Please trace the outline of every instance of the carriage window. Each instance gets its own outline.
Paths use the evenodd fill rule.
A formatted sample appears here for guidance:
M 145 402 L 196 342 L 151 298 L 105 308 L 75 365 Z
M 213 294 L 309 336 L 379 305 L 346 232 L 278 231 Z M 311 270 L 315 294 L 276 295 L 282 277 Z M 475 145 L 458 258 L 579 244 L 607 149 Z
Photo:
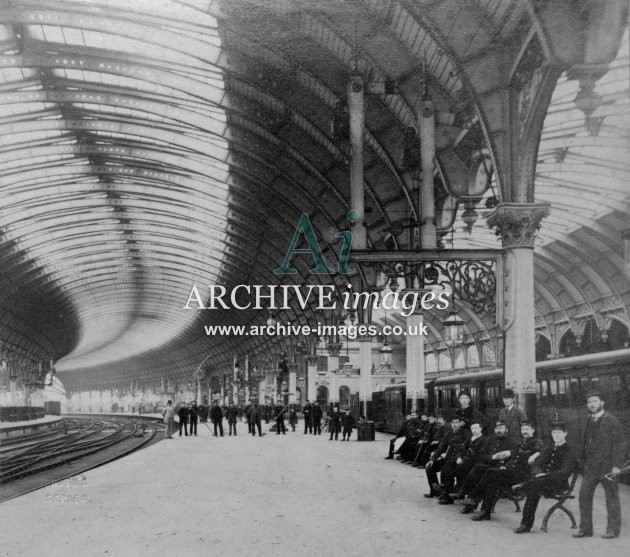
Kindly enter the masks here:
M 582 377 L 581 380 L 581 389 L 584 393 L 585 392 L 590 388 L 590 382 L 588 377 Z
M 559 380 L 558 381 L 558 393 L 563 395 L 566 394 L 566 381 L 565 379 L 561 379 Z
M 541 396 L 545 397 L 548 396 L 548 388 L 547 381 L 544 381 L 544 379 L 541 383 L 541 389 L 542 387 Z
M 550 393 L 553 397 L 554 396 L 557 394 L 557 382 L 554 380 L 552 380 L 548 383 L 550 383 Z

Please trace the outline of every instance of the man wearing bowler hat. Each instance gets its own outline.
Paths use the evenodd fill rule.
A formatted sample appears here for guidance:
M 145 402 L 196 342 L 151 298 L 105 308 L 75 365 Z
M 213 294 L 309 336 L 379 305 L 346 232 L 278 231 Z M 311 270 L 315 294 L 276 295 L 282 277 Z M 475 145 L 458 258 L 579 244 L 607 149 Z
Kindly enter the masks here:
M 598 389 L 587 392 L 586 403 L 589 414 L 581 432 L 582 446 L 580 457 L 580 465 L 583 470 L 583 477 L 579 494 L 580 520 L 579 531 L 572 536 L 576 538 L 591 537 L 593 533 L 592 509 L 594 492 L 598 484 L 602 484 L 605 493 L 607 512 L 607 531 L 601 538 L 608 539 L 619 537 L 621 522 L 621 513 L 617 481 L 607 479 L 606 474 L 618 474 L 623 464 L 624 454 L 624 440 L 621 426 L 616 417 L 604 410 L 604 397 Z
M 507 387 L 502 394 L 502 398 L 504 406 L 501 410 L 499 416 L 499 420 L 505 422 L 508 436 L 517 446 L 521 441 L 521 423 L 529 421 L 524 411 L 515 404 L 515 394 L 513 390 Z
M 544 449 L 539 457 L 532 466 L 532 477 L 523 484 L 521 489 L 527 496 L 523 510 L 521 525 L 514 532 L 518 534 L 529 532 L 533 526 L 536 511 L 541 495 L 545 495 L 564 492 L 568 487 L 568 478 L 576 470 L 577 460 L 573 451 L 566 442 L 567 431 L 564 422 L 553 422 L 551 429 L 553 443 Z

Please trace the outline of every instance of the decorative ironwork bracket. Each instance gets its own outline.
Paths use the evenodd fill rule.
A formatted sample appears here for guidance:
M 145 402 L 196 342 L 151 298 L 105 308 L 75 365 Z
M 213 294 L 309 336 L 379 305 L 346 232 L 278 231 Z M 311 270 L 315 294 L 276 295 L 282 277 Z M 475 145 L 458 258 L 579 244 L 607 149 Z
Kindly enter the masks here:
M 435 250 L 413 251 L 376 251 L 358 250 L 352 252 L 352 261 L 385 275 L 390 285 L 396 287 L 399 277 L 404 279 L 405 289 L 425 289 L 435 287 L 452 290 L 454 298 L 468 305 L 476 312 L 481 313 L 486 312 L 492 315 L 499 324 L 502 305 L 504 249 L 492 250 Z M 364 276 L 375 275 L 365 271 Z M 366 285 L 371 289 L 376 285 Z

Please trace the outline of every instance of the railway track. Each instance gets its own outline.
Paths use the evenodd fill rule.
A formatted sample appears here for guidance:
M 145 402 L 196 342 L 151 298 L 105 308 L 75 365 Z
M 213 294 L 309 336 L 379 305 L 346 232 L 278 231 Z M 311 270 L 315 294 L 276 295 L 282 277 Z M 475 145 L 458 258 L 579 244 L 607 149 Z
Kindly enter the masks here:
M 30 435 L 4 442 L 0 451 L 0 502 L 23 494 L 70 477 L 124 456 L 149 444 L 156 439 L 156 434 L 164 429 L 158 421 L 147 418 L 133 418 L 105 416 L 66 417 L 54 433 Z

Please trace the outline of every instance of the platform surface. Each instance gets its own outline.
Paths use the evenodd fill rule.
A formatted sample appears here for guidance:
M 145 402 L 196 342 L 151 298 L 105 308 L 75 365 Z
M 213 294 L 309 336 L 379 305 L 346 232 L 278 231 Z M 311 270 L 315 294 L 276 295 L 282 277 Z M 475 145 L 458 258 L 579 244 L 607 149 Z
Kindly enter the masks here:
M 6 430 L 24 427 L 48 424 L 60 421 L 63 417 L 56 415 L 45 415 L 44 418 L 33 420 L 18 421 L 14 422 L 6 421 L 0 422 L 0 430 Z
M 595 499 L 595 538 L 574 540 L 568 519 L 558 513 L 552 517 L 548 535 L 538 529 L 549 501 L 541 502 L 534 531 L 518 536 L 512 532 L 521 520 L 509 502 L 500 501 L 492 521 L 477 523 L 459 512 L 461 505 L 442 506 L 421 496 L 427 489 L 424 472 L 385 458 L 390 437 L 378 433 L 376 442 L 356 442 L 356 431 L 351 442 L 329 441 L 327 436 L 304 435 L 299 431 L 253 438 L 246 434 L 246 424 L 238 423 L 239 436 L 214 438 L 204 424 L 199 424 L 199 437 L 176 437 L 87 473 L 85 477 L 41 489 L 0 505 L 0 555 L 95 556 L 182 556 L 215 554 L 234 556 L 381 556 L 398 555 L 455 556 L 503 556 L 594 555 L 610 557 L 630 554 L 630 488 L 621 485 L 623 525 L 620 539 L 600 540 L 606 524 L 602 490 L 598 488 Z M 569 505 L 579 515 L 576 500 Z

